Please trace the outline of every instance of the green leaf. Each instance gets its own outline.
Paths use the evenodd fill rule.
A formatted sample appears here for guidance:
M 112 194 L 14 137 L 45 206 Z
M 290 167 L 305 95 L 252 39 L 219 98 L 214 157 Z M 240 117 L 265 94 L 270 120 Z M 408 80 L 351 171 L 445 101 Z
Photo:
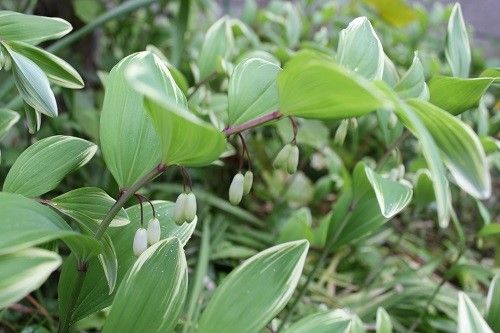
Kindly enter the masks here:
M 425 100 L 429 100 L 429 89 L 425 81 L 424 71 L 421 63 L 418 57 L 417 51 L 415 53 L 412 64 L 408 70 L 405 74 L 397 84 L 394 89 L 398 94 L 401 98 L 405 99 L 410 98 L 419 98 Z
M 435 200 L 435 197 L 433 187 L 432 178 L 431 174 L 428 169 L 420 169 L 416 174 L 416 178 L 414 188 L 414 203 L 421 208 L 425 207 Z
M 20 250 L 56 239 L 63 239 L 72 250 L 76 251 L 82 257 L 94 254 L 95 250 L 99 250 L 99 244 L 88 237 L 80 234 L 72 230 L 63 219 L 49 208 L 40 204 L 35 201 L 20 195 L 0 192 L 0 255 L 6 254 Z
M 228 95 L 228 104 L 229 124 L 234 125 L 240 124 L 271 112 L 277 110 L 279 102 L 278 95 L 278 90 L 276 82 L 278 74 L 281 70 L 279 66 L 265 60 L 258 58 L 250 58 L 238 64 L 235 68 L 229 80 Z
M 478 233 L 478 236 L 483 237 L 499 235 L 500 233 L 500 223 L 492 223 L 486 225 L 482 228 L 480 230 Z
M 463 292 L 458 292 L 458 326 L 457 333 L 493 333 L 492 329 L 491 329 L 483 318 L 478 310 L 467 295 Z
M 55 188 L 66 175 L 84 165 L 91 159 L 97 150 L 97 146 L 90 142 L 79 138 L 67 136 L 53 136 L 41 140 L 28 147 L 17 159 L 7 174 L 3 187 L 3 191 L 8 192 L 22 194 L 29 197 L 37 197 Z
M 16 112 L 8 109 L 1 109 L 0 107 L 0 140 L 4 137 L 11 127 L 17 123 L 20 117 L 19 113 Z
M 29 248 L 13 253 L 0 255 L 0 309 L 3 309 L 20 300 L 34 290 L 38 289 L 40 286 L 61 263 L 61 259 L 59 255 L 53 252 L 45 250 L 33 248 Z
M 37 111 L 42 113 L 50 117 L 55 117 L 58 113 L 55 97 L 51 89 L 50 84 L 46 75 L 33 61 L 21 54 L 7 48 L 8 53 L 12 60 L 12 69 L 16 86 L 23 100 Z
M 43 41 L 62 37 L 72 30 L 71 24 L 64 20 L 59 18 L 22 14 L 10 11 L 0 11 L 0 39 L 11 41 L 21 41 L 35 45 Z
M 373 171 L 363 162 L 359 162 L 354 169 L 352 177 L 353 181 L 352 190 L 345 192 L 337 201 L 332 210 L 328 232 L 328 239 L 334 239 L 331 244 L 332 248 L 337 248 L 344 245 L 371 234 L 391 218 L 395 215 L 403 210 L 411 200 L 412 192 L 411 186 L 405 181 L 397 182 L 383 177 Z
M 303 239 L 307 239 L 309 242 L 313 242 L 314 235 L 312 229 L 312 217 L 310 209 L 306 207 L 302 207 L 293 213 L 290 217 L 281 228 L 279 232 L 277 242 L 282 243 L 287 241 L 291 241 Z
M 206 79 L 210 75 L 214 73 L 220 61 L 227 58 L 231 51 L 233 44 L 233 35 L 229 18 L 225 17 L 222 17 L 209 28 L 204 39 L 198 60 L 199 76 L 199 81 Z
M 49 80 L 60 86 L 73 89 L 78 89 L 84 86 L 83 80 L 76 70 L 64 60 L 42 49 L 23 42 L 9 42 L 8 44 L 12 49 L 28 58 L 36 64 L 47 76 Z
M 110 209 L 114 205 L 116 201 L 100 188 L 90 187 L 85 187 L 70 191 L 52 199 L 52 205 L 62 213 L 76 220 L 84 221 L 90 221 L 99 224 Z M 124 209 L 122 207 L 113 219 L 110 224 L 111 227 L 117 227 L 125 225 L 130 222 Z
M 478 106 L 481 99 L 495 79 L 490 77 L 466 79 L 452 77 L 436 76 L 431 79 L 429 83 L 430 97 L 430 102 L 454 115 L 456 115 Z
M 376 333 L 391 333 L 393 329 L 391 319 L 389 315 L 384 308 L 380 307 L 377 309 L 376 322 Z
M 301 319 L 283 331 L 286 333 L 302 333 L 306 332 L 323 333 L 330 333 L 334 332 L 339 333 L 348 333 L 351 320 L 348 314 L 343 310 L 338 309 L 330 312 L 322 312 L 309 315 Z
M 419 13 L 410 5 L 404 0 L 364 0 L 365 3 L 367 3 L 376 10 L 377 14 L 384 20 L 390 24 L 396 27 L 400 28 L 404 27 L 408 25 L 419 17 Z
M 154 67 L 141 64 L 137 64 L 129 68 L 127 75 L 129 81 L 137 91 L 145 96 L 144 104 L 151 118 L 160 139 L 162 161 L 168 165 L 201 166 L 209 164 L 218 158 L 225 149 L 226 141 L 224 134 L 208 123 L 204 122 L 187 110 L 184 97 L 169 74 L 167 69 L 163 63 L 157 62 L 164 76 L 158 76 L 158 71 L 154 72 Z
M 383 73 L 385 55 L 380 41 L 367 17 L 358 17 L 349 23 L 348 27 L 340 32 L 336 58 L 338 63 L 346 67 L 370 80 L 378 80 L 382 79 Z
M 299 42 L 302 28 L 302 24 L 299 12 L 296 5 L 289 2 L 284 2 L 284 9 L 286 13 L 285 26 L 285 30 L 287 39 L 290 47 L 292 48 L 296 47 Z
M 278 84 L 281 112 L 286 115 L 292 115 L 307 118 L 330 119 L 342 119 L 364 115 L 384 106 L 384 102 L 375 86 L 370 82 L 355 74 L 347 71 L 333 62 L 333 60 L 310 51 L 301 51 L 286 64 L 284 70 L 278 75 Z
M 203 313 L 199 323 L 199 331 L 204 333 L 221 332 L 236 332 L 245 333 L 260 332 L 270 320 L 274 318 L 283 308 L 293 293 L 301 274 L 308 248 L 308 241 L 302 240 L 278 245 L 261 252 L 247 260 L 228 275 L 214 293 Z
M 125 77 L 126 68 L 135 63 L 154 63 L 155 59 L 150 52 L 140 52 L 127 57 L 117 64 L 111 71 L 106 81 L 105 93 L 101 115 L 100 132 L 101 150 L 107 166 L 121 189 L 127 188 L 159 164 L 161 158 L 159 139 L 154 129 L 149 116 L 143 106 L 143 97 L 130 86 Z
M 132 87 L 141 94 L 156 100 L 168 99 L 172 103 L 180 107 L 187 108 L 187 102 L 186 98 L 179 87 L 178 87 L 165 62 L 159 57 L 153 53 L 147 53 L 144 61 L 131 63 L 127 68 L 125 74 L 127 79 Z
M 469 76 L 469 73 L 471 61 L 471 52 L 467 32 L 463 18 L 460 4 L 456 3 L 453 8 L 448 23 L 446 41 L 446 47 L 445 52 L 446 58 L 452 70 L 453 76 L 465 78 Z
M 399 80 L 400 80 L 398 72 L 395 65 L 394 64 L 388 56 L 384 54 L 384 62 L 382 80 L 387 83 L 390 87 L 395 87 Z
M 173 332 L 182 311 L 187 291 L 187 266 L 185 256 L 181 244 L 177 238 L 169 238 L 153 245 L 144 252 L 130 269 L 119 287 L 103 329 L 103 333 L 110 332 L 160 332 L 164 333 Z
M 485 318 L 487 322 L 493 331 L 496 332 L 500 331 L 500 274 L 497 274 L 493 279 L 490 285 L 487 297 L 486 303 L 486 314 Z
M 447 226 L 449 222 L 451 205 L 451 195 L 448 182 L 446 178 L 444 166 L 435 141 L 422 121 L 412 108 L 398 98 L 387 86 L 380 83 L 379 87 L 385 91 L 388 98 L 392 98 L 392 100 L 395 105 L 395 112 L 398 117 L 405 125 L 411 129 L 414 135 L 418 138 L 422 148 L 422 152 L 426 160 L 432 178 L 437 207 L 439 224 L 443 228 Z
M 110 306 L 116 293 L 116 289 L 111 294 L 105 275 L 98 258 L 94 258 L 89 261 L 88 270 L 81 292 L 74 309 L 73 316 L 69 321 L 73 323 L 107 307 Z M 135 205 L 126 210 L 131 223 L 124 228 L 112 228 L 107 231 L 114 246 L 118 263 L 118 268 L 116 280 L 116 286 L 120 285 L 129 268 L 133 266 L 137 259 L 132 250 L 133 239 L 136 231 L 140 226 L 140 205 Z M 194 231 L 196 226 L 196 220 L 191 223 L 185 223 L 179 227 L 173 220 L 175 203 L 164 201 L 153 201 L 155 208 L 161 227 L 161 239 L 175 237 L 179 239 L 181 244 L 185 245 Z M 63 264 L 58 287 L 60 298 L 60 312 L 65 311 L 64 303 L 66 305 L 70 296 L 68 286 L 76 279 L 77 272 L 75 268 L 77 263 L 75 256 L 70 256 Z M 146 205 L 143 210 L 145 223 L 152 218 L 152 212 Z
M 374 190 L 382 215 L 386 218 L 391 218 L 405 208 L 411 200 L 412 196 L 412 186 L 406 181 L 397 182 L 383 177 L 365 165 L 365 172 L 373 190 Z
M 491 179 L 484 150 L 479 139 L 472 129 L 466 125 L 457 118 L 429 103 L 424 101 L 414 99 L 408 101 L 409 104 L 420 118 L 433 138 L 435 142 L 445 157 L 444 161 L 457 183 L 464 191 L 477 198 L 484 199 L 490 196 L 491 192 Z
M 480 77 L 486 77 L 493 78 L 496 80 L 493 82 L 498 83 L 500 83 L 500 67 L 491 67 L 493 68 L 488 68 L 483 71 L 480 75 Z
M 170 63 L 166 56 L 162 52 L 160 49 L 153 45 L 147 45 L 146 50 L 151 52 L 160 58 L 164 63 L 167 67 L 176 83 L 184 95 L 187 95 L 187 90 L 188 92 L 189 85 L 186 78 L 183 73 Z

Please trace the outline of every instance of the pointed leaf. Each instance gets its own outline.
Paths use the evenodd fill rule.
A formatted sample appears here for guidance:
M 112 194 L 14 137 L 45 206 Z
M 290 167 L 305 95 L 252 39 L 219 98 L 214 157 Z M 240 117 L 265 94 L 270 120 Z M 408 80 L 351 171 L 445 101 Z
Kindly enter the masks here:
M 43 41 L 62 37 L 72 30 L 71 24 L 64 20 L 59 18 L 23 14 L 10 11 L 0 11 L 0 39 L 11 41 L 21 41 L 35 45 Z
M 45 250 L 33 248 L 29 248 L 13 253 L 0 255 L 0 309 L 3 309 L 20 300 L 34 290 L 38 289 L 40 286 L 61 263 L 61 259 L 59 255 L 53 252 Z
M 452 77 L 436 76 L 431 79 L 429 83 L 430 97 L 430 102 L 452 114 L 457 115 L 470 109 L 477 107 L 482 97 L 486 92 L 490 85 L 494 82 L 494 78 L 488 77 L 481 78 L 465 79 Z
M 494 332 L 498 332 L 500 329 L 500 274 L 497 274 L 493 279 L 490 285 L 487 297 L 486 303 L 486 315 L 485 319 L 491 328 Z
M 74 231 L 69 227 L 63 219 L 49 208 L 20 195 L 0 192 L 0 255 L 7 254 L 56 239 L 63 239 L 68 245 L 73 250 L 81 257 L 86 257 L 90 255 L 98 253 L 100 249 L 98 243 L 90 238 Z
M 465 78 L 469 76 L 469 73 L 471 61 L 471 52 L 467 32 L 463 18 L 460 4 L 456 3 L 453 8 L 448 22 L 445 54 L 452 71 L 453 76 Z
M 135 181 L 145 175 L 159 163 L 161 158 L 159 140 L 151 122 L 150 118 L 143 106 L 143 97 L 130 86 L 125 77 L 125 71 L 128 66 L 135 63 L 147 63 L 154 67 L 155 61 L 151 52 L 140 52 L 127 57 L 117 64 L 111 71 L 106 81 L 105 93 L 101 115 L 100 128 L 100 137 L 102 153 L 107 166 L 121 189 L 130 187 Z
M 76 220 L 91 221 L 99 224 L 110 209 L 114 205 L 116 201 L 105 192 L 99 188 L 91 187 L 85 187 L 70 191 L 52 199 L 52 205 L 58 209 L 59 211 Z M 128 217 L 124 209 L 122 207 L 110 223 L 110 227 L 117 227 L 125 225 L 129 223 Z
M 306 332 L 323 333 L 330 333 L 334 332 L 341 333 L 348 333 L 351 320 L 349 315 L 344 310 L 335 310 L 330 312 L 317 313 L 304 317 L 283 331 L 286 333 L 302 333 Z
M 187 110 L 182 94 L 172 78 L 164 79 L 159 78 L 153 67 L 142 64 L 136 64 L 128 69 L 127 76 L 129 81 L 137 91 L 145 96 L 144 104 L 150 116 L 160 139 L 162 161 L 168 165 L 177 164 L 187 166 L 201 166 L 209 164 L 218 158 L 225 149 L 226 145 L 225 135 L 213 126 L 201 120 Z M 168 74 L 168 69 L 160 62 L 159 65 L 164 73 Z
M 16 86 L 23 100 L 37 111 L 42 113 L 50 117 L 55 117 L 58 113 L 55 97 L 51 89 L 50 84 L 46 75 L 33 61 L 21 54 L 7 48 L 9 54 L 12 60 L 12 69 Z
M 365 169 L 366 175 L 375 193 L 382 215 L 386 218 L 391 218 L 397 214 L 408 205 L 412 197 L 412 188 L 410 184 L 406 182 L 397 182 L 383 177 L 366 166 Z
M 412 190 L 410 185 L 404 182 L 398 182 L 387 179 L 377 174 L 368 167 L 363 162 L 359 162 L 354 169 L 352 177 L 352 194 L 350 191 L 344 192 L 332 209 L 327 239 L 335 239 L 331 246 L 337 248 L 343 245 L 348 244 L 372 233 L 378 229 L 392 217 L 404 209 L 411 199 L 412 194 Z
M 472 129 L 455 117 L 433 105 L 424 101 L 412 99 L 408 103 L 418 115 L 432 136 L 435 142 L 445 157 L 445 164 L 448 168 L 459 186 L 465 191 L 475 197 L 481 199 L 487 198 L 491 193 L 491 179 L 484 150 L 479 139 Z
M 333 62 L 333 60 L 310 51 L 301 51 L 287 63 L 284 70 L 278 75 L 278 83 L 281 112 L 286 115 L 293 115 L 306 118 L 333 119 L 340 119 L 361 116 L 383 106 L 384 102 L 375 86 L 370 82 L 355 74 L 347 71 Z
M 278 74 L 281 70 L 279 66 L 265 60 L 258 58 L 250 58 L 238 64 L 235 68 L 229 80 L 228 97 L 228 104 L 229 124 L 234 125 L 240 124 L 271 112 L 277 110 L 279 102 L 278 97 L 277 78 Z
M 463 292 L 459 292 L 458 297 L 458 326 L 457 333 L 494 333 L 482 317 L 480 313 L 476 307 L 467 295 Z
M 4 137 L 11 127 L 17 123 L 20 117 L 19 113 L 16 112 L 8 109 L 0 109 L 0 140 Z
M 337 61 L 342 65 L 361 75 L 370 80 L 382 80 L 385 55 L 380 41 L 367 17 L 358 17 L 349 23 L 348 27 L 340 32 L 339 41 L 337 52 Z
M 159 332 L 164 333 L 173 332 L 182 310 L 187 292 L 187 266 L 185 256 L 179 240 L 175 238 L 169 238 L 153 245 L 144 252 L 130 269 L 119 287 L 103 329 L 103 333 L 110 332 Z
M 387 83 L 390 87 L 395 87 L 399 80 L 399 75 L 396 68 L 394 64 L 387 55 L 384 54 L 384 60 L 383 73 L 382 80 Z
M 377 309 L 376 322 L 376 333 L 391 333 L 392 331 L 392 324 L 391 319 L 389 315 L 384 308 L 380 307 Z
M 260 332 L 270 320 L 276 316 L 286 304 L 293 293 L 301 274 L 308 248 L 308 241 L 302 240 L 281 244 L 263 251 L 247 260 L 228 275 L 214 293 L 203 313 L 199 323 L 199 331 L 204 333 L 227 332 L 254 333 Z
M 449 222 L 451 205 L 451 195 L 448 182 L 446 178 L 444 166 L 435 141 L 427 129 L 418 115 L 414 112 L 412 108 L 402 101 L 390 91 L 388 87 L 381 84 L 378 86 L 385 91 L 388 98 L 391 98 L 396 107 L 395 112 L 398 117 L 413 133 L 419 140 L 422 147 L 422 152 L 425 158 L 432 177 L 437 206 L 439 224 L 443 228 L 447 226 Z
M 28 58 L 36 64 L 47 76 L 49 80 L 60 86 L 73 89 L 78 89 L 83 87 L 84 83 L 81 77 L 78 73 L 72 66 L 62 59 L 42 49 L 23 42 L 9 42 L 8 44 L 12 49 Z
M 84 165 L 92 158 L 97 149 L 96 145 L 88 141 L 79 138 L 67 136 L 53 136 L 41 140 L 28 147 L 17 159 L 7 174 L 3 187 L 3 191 L 8 192 L 22 194 L 29 197 L 37 197 L 55 188 L 66 175 Z
M 219 62 L 223 59 L 227 58 L 231 50 L 233 42 L 233 36 L 230 21 L 227 17 L 222 17 L 209 28 L 206 34 L 198 59 L 199 77 L 199 81 L 206 79 L 210 75 L 215 72 Z
M 401 98 L 405 99 L 410 98 L 419 98 L 425 100 L 429 100 L 429 89 L 425 81 L 424 71 L 421 63 L 416 52 L 415 53 L 412 64 L 408 70 L 395 87 L 395 90 Z

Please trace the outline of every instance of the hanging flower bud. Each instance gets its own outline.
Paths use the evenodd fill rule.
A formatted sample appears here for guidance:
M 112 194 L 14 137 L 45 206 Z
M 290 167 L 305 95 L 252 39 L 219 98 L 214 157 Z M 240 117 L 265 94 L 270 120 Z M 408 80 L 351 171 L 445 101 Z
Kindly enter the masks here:
M 241 201 L 243 194 L 244 176 L 240 173 L 239 173 L 234 176 L 229 189 L 229 201 L 234 205 L 238 205 Z
M 174 220 L 176 224 L 180 225 L 184 223 L 185 221 L 185 215 L 184 215 L 187 198 L 187 194 L 185 193 L 181 193 L 177 198 L 175 205 L 174 214 Z
M 398 121 L 398 119 L 395 113 L 394 112 L 390 112 L 389 117 L 389 128 L 392 129 L 397 125 Z
M 345 120 L 342 120 L 339 126 L 336 131 L 334 138 L 334 145 L 338 145 L 339 146 L 343 145 L 344 142 L 346 137 L 349 125 L 349 120 L 347 119 L 343 119 Z
M 245 176 L 244 174 L 243 192 L 245 195 L 249 194 L 250 191 L 252 187 L 253 181 L 253 175 L 252 171 L 246 171 Z
M 287 162 L 287 172 L 290 174 L 294 174 L 297 170 L 299 159 L 299 150 L 297 146 L 293 145 L 290 149 L 290 153 Z
M 153 245 L 154 244 L 160 240 L 161 233 L 161 229 L 159 220 L 156 217 L 151 219 L 148 223 L 147 234 L 148 243 L 149 245 Z
M 195 194 L 191 192 L 187 194 L 186 202 L 184 208 L 184 221 L 188 223 L 192 222 L 195 218 L 197 209 L 196 199 Z
M 291 144 L 286 144 L 277 155 L 275 159 L 274 158 L 273 167 L 276 169 L 286 169 L 287 167 L 287 162 L 290 154 Z
M 349 119 L 351 128 L 353 129 L 357 129 L 358 127 L 358 123 L 357 118 L 354 117 Z
M 133 244 L 133 251 L 136 256 L 140 256 L 147 248 L 148 244 L 148 235 L 147 230 L 143 228 L 139 228 L 136 232 L 134 237 Z

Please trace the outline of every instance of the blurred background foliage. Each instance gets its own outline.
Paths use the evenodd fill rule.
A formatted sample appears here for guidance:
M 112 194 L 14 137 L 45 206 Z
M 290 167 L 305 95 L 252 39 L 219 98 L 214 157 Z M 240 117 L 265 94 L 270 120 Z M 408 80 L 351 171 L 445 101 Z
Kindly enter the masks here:
M 277 152 L 292 136 L 287 118 L 245 134 L 255 175 L 254 189 L 238 208 L 227 201 L 227 190 L 232 177 L 238 171 L 238 156 L 230 154 L 222 159 L 224 164 L 190 170 L 200 208 L 200 221 L 211 224 L 211 238 L 208 248 L 209 258 L 200 298 L 202 305 L 219 281 L 242 260 L 266 248 L 284 241 L 307 238 L 312 244 L 304 271 L 308 274 L 325 241 L 332 204 L 336 201 L 343 183 L 358 161 L 383 162 L 382 171 L 395 179 L 404 178 L 414 184 L 415 197 L 406 210 L 369 236 L 340 247 L 319 271 L 305 296 L 293 314 L 293 321 L 319 309 L 347 308 L 373 328 L 378 306 L 385 307 L 397 331 L 454 332 L 458 290 L 466 290 L 480 310 L 484 309 L 487 289 L 500 263 L 499 205 L 500 153 L 496 140 L 500 131 L 499 90 L 493 87 L 476 110 L 468 111 L 461 116 L 482 138 L 491 166 L 494 193 L 488 200 L 478 201 L 452 185 L 453 206 L 465 236 L 465 244 L 461 243 L 453 228 L 440 229 L 437 224 L 431 184 L 422 169 L 425 165 L 416 139 L 407 139 L 401 142 L 381 129 L 374 114 L 361 117 L 342 130 L 340 121 L 300 120 L 300 130 L 297 140 L 301 150 L 300 171 L 291 176 L 272 168 L 272 160 Z M 0 173 L 3 178 L 18 155 L 34 140 L 56 134 L 74 135 L 99 143 L 99 120 L 107 72 L 122 58 L 134 52 L 149 49 L 165 56 L 172 65 L 177 82 L 188 96 L 191 111 L 219 125 L 226 116 L 228 75 L 238 61 L 257 53 L 284 64 L 297 49 L 311 48 L 333 55 L 341 30 L 355 17 L 365 15 L 370 19 L 388 55 L 403 73 L 411 64 L 415 50 L 419 55 L 427 77 L 450 73 L 444 54 L 446 24 L 452 7 L 433 1 L 407 3 L 403 0 L 299 1 L 218 1 L 202 0 L 183 2 L 189 13 L 186 27 L 178 17 L 182 1 L 151 0 L 134 2 L 143 4 L 133 11 L 116 16 L 91 30 L 82 38 L 59 49 L 56 53 L 77 69 L 87 85 L 81 90 L 56 90 L 60 117 L 46 118 L 36 136 L 30 135 L 23 121 L 0 142 L 2 154 Z M 2 0 L 0 8 L 41 15 L 62 17 L 72 23 L 75 31 L 90 26 L 123 5 L 123 0 Z M 57 310 L 57 281 L 54 277 L 27 299 L 1 313 L 0 330 L 7 332 L 45 332 Z M 228 56 L 218 64 L 217 75 L 199 84 L 196 63 L 206 31 L 217 18 L 226 13 L 238 20 L 232 25 L 233 43 Z M 84 186 L 98 186 L 115 198 L 119 190 L 100 157 L 65 179 L 50 197 Z M 498 36 L 483 34 L 481 44 L 488 44 L 487 56 L 472 38 L 472 77 L 478 76 L 483 69 L 500 65 Z M 182 175 L 172 168 L 142 193 L 151 198 L 173 201 L 182 188 Z M 17 95 L 3 70 L 0 74 L 0 104 L 13 106 Z M 195 267 L 200 250 L 201 228 L 186 246 L 189 266 Z M 79 323 L 78 330 L 90 331 L 102 326 L 103 314 L 96 314 Z M 475 27 L 469 26 L 472 36 Z

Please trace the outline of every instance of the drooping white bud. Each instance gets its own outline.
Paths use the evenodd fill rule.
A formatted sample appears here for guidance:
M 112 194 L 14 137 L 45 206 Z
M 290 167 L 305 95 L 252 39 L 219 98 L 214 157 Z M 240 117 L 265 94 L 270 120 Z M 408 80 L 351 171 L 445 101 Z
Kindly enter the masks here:
M 136 232 L 134 237 L 133 244 L 133 251 L 136 256 L 140 256 L 147 248 L 148 244 L 148 237 L 147 230 L 143 228 L 139 228 Z
M 147 235 L 149 245 L 153 245 L 154 244 L 160 240 L 161 232 L 161 228 L 159 220 L 156 217 L 151 219 L 148 223 Z
M 243 194 L 243 190 L 244 176 L 240 173 L 239 173 L 234 176 L 229 189 L 229 201 L 234 205 L 238 205 L 241 201 Z
M 273 167 L 276 169 L 286 169 L 287 167 L 287 162 L 289 157 L 291 146 L 290 144 L 286 144 L 280 151 L 277 155 L 273 162 Z
M 243 192 L 245 195 L 249 194 L 249 193 L 251 190 L 253 182 L 253 175 L 252 171 L 246 171 L 245 175 L 244 176 Z
M 334 145 L 341 146 L 343 145 L 346 137 L 349 125 L 349 120 L 347 119 L 343 119 L 345 120 L 342 120 L 339 126 L 336 131 L 334 138 Z
M 177 198 L 175 205 L 174 214 L 174 220 L 176 224 L 180 225 L 184 223 L 185 221 L 185 214 L 184 216 L 186 202 L 187 200 L 187 194 L 185 193 L 181 193 Z
M 290 152 L 287 163 L 287 172 L 290 174 L 294 174 L 297 170 L 299 159 L 299 151 L 298 146 L 294 145 L 290 147 Z
M 196 215 L 197 209 L 196 197 L 195 197 L 194 193 L 190 192 L 187 196 L 186 201 L 184 208 L 184 221 L 189 223 L 192 222 Z

